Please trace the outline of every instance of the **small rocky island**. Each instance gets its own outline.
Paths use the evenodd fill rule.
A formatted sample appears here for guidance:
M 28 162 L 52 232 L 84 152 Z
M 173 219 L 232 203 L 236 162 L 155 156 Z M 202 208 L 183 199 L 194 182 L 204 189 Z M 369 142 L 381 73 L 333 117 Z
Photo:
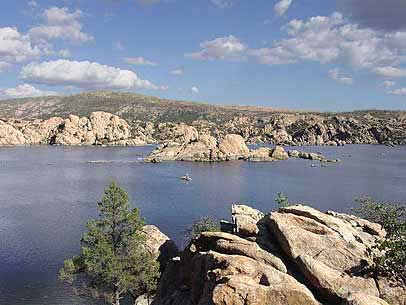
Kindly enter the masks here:
M 199 134 L 195 127 L 185 126 L 181 135 L 176 137 L 173 141 L 163 143 L 156 148 L 145 160 L 149 162 L 155 163 L 163 161 L 187 161 L 210 162 L 216 162 L 238 160 L 242 160 L 254 162 L 267 162 L 290 159 L 288 157 L 305 159 L 323 162 L 337 162 L 340 160 L 329 160 L 320 154 L 303 152 L 295 150 L 287 151 L 281 146 L 276 146 L 275 148 L 265 147 L 250 150 L 246 144 L 242 136 L 235 134 L 229 134 L 219 139 L 207 134 Z
M 191 241 L 189 245 L 178 255 L 167 237 L 157 229 L 149 230 L 154 250 L 157 256 L 162 250 L 166 259 L 161 267 L 163 271 L 153 305 L 194 305 L 201 304 L 224 305 L 322 305 L 406 305 L 406 288 L 389 278 L 365 274 L 361 271 L 371 263 L 371 256 L 369 252 L 377 242 L 385 237 L 386 231 L 379 225 L 354 216 L 330 211 L 324 213 L 307 206 L 298 205 L 282 208 L 267 215 L 246 205 L 232 205 L 232 224 L 234 229 L 230 232 L 204 232 Z M 135 303 L 139 305 L 147 303 L 145 298 L 141 297 Z M 167 251 L 168 242 L 171 250 Z

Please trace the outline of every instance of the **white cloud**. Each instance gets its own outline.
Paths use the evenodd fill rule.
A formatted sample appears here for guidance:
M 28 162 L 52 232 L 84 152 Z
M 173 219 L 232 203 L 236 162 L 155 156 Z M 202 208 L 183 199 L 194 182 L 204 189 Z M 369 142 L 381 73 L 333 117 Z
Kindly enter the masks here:
M 406 88 L 401 88 L 397 89 L 388 91 L 389 94 L 402 96 L 406 95 Z
M 57 92 L 53 91 L 46 91 L 40 90 L 28 84 L 25 84 L 21 85 L 16 86 L 18 87 L 13 88 L 9 88 L 2 90 L 0 90 L 0 98 L 4 99 L 5 98 L 18 98 L 33 97 L 46 96 L 50 96 L 59 95 Z
M 55 60 L 57 61 L 51 61 L 39 63 L 33 63 L 23 67 L 20 75 L 23 80 L 34 83 L 53 85 L 71 86 L 84 89 L 143 89 L 164 90 L 168 88 L 164 86 L 158 86 L 149 81 L 139 78 L 137 74 L 131 71 L 100 64 L 95 62 L 83 61 Z
M 211 0 L 212 4 L 213 4 L 218 7 L 221 8 L 225 8 L 230 7 L 234 4 L 234 0 Z
M 399 68 L 390 66 L 385 66 L 387 67 L 379 67 L 374 70 L 376 74 L 380 75 L 385 77 L 396 78 L 406 77 L 406 69 Z
M 181 75 L 185 74 L 184 73 L 183 69 L 175 69 L 171 71 L 170 70 L 170 74 L 178 76 Z
M 35 41 L 46 41 L 54 39 L 59 39 L 68 40 L 74 42 L 86 42 L 94 39 L 92 36 L 82 31 L 83 25 L 78 21 L 83 15 L 82 11 L 78 10 L 71 12 L 68 8 L 64 7 L 65 8 L 51 7 L 53 8 L 46 9 L 43 14 L 44 24 L 30 28 L 29 34 Z
M 196 86 L 193 86 L 191 89 L 192 92 L 196 94 L 200 93 L 200 89 Z
M 362 28 L 355 24 L 347 23 L 340 13 L 335 13 L 329 16 L 321 16 L 313 17 L 307 20 L 291 20 L 285 28 L 287 34 L 291 37 L 274 42 L 273 46 L 269 48 L 256 49 L 247 51 L 249 55 L 257 57 L 259 62 L 265 64 L 283 64 L 294 63 L 300 61 L 316 61 L 322 63 L 326 63 L 343 59 L 355 67 L 360 68 L 368 68 L 372 69 L 376 67 L 392 65 L 396 65 L 405 60 L 406 32 L 386 32 L 378 31 L 368 28 Z
M 143 57 L 126 57 L 128 58 L 124 58 L 124 62 L 128 63 L 126 64 L 137 65 L 145 65 L 151 66 L 155 66 L 159 65 L 155 62 L 147 60 Z
M 222 37 L 209 41 L 205 41 L 200 44 L 201 50 L 197 52 L 185 54 L 185 56 L 194 59 L 201 60 L 205 60 L 222 59 L 232 61 L 240 61 L 245 59 L 244 51 L 246 50 L 246 46 L 237 38 L 232 35 L 228 36 Z
M 352 85 L 353 83 L 353 78 L 349 77 L 350 76 L 345 76 L 341 73 L 340 69 L 336 68 L 328 71 L 328 74 L 331 79 L 347 85 Z
M 292 0 L 281 0 L 274 6 L 274 10 L 277 15 L 282 16 L 288 11 L 292 3 Z
M 6 27 L 4 28 L 0 28 L 0 62 L 3 67 L 22 62 L 34 59 L 40 56 L 42 52 L 40 48 L 32 44 L 28 36 L 21 34 L 16 28 Z
M 383 86 L 386 88 L 390 88 L 396 86 L 396 82 L 387 80 L 383 82 Z

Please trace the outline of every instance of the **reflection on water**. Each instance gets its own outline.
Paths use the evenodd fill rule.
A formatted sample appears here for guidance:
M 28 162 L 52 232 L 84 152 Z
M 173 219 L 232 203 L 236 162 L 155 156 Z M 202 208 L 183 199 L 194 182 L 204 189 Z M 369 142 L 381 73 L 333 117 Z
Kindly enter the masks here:
M 88 218 L 96 215 L 96 204 L 105 188 L 113 178 L 129 192 L 135 205 L 140 208 L 147 221 L 156 225 L 178 242 L 182 243 L 182 233 L 193 220 L 203 215 L 212 215 L 218 218 L 228 218 L 231 203 L 247 203 L 264 211 L 274 209 L 276 192 L 285 192 L 291 201 L 308 203 L 318 208 L 348 211 L 354 197 L 367 193 L 381 199 L 403 201 L 406 197 L 406 147 L 389 148 L 381 146 L 347 146 L 343 147 L 307 147 L 302 150 L 321 152 L 330 158 L 338 158 L 344 161 L 339 164 L 329 164 L 325 168 L 311 161 L 294 159 L 280 162 L 266 163 L 235 162 L 211 164 L 189 163 L 175 163 L 145 164 L 140 161 L 140 155 L 144 155 L 152 148 L 78 148 L 46 147 L 0 148 L 0 304 L 27 305 L 80 305 L 97 303 L 77 295 L 57 282 L 56 274 L 63 260 L 77 253 L 79 249 L 79 241 Z M 188 172 L 194 181 L 185 184 L 178 178 Z

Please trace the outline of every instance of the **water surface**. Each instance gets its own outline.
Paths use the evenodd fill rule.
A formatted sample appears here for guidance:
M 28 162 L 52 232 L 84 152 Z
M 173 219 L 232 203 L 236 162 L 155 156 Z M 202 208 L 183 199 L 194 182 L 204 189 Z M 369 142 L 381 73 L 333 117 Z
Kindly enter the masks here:
M 383 146 L 349 145 L 344 147 L 306 147 L 302 150 L 321 152 L 330 158 L 340 158 L 343 162 L 322 167 L 319 163 L 306 160 L 292 159 L 286 161 L 267 163 L 234 162 L 210 164 L 172 162 L 157 164 L 143 164 L 139 159 L 150 151 L 151 147 L 128 148 L 66 147 L 32 147 L 0 148 L 0 304 L 25 305 L 84 305 L 97 303 L 75 293 L 57 282 L 56 274 L 64 259 L 78 253 L 80 238 L 84 230 L 87 219 L 97 215 L 96 204 L 101 197 L 104 188 L 114 179 L 129 192 L 135 206 L 139 207 L 147 222 L 154 224 L 180 244 L 183 232 L 195 219 L 203 215 L 210 215 L 219 218 L 229 218 L 230 204 L 235 203 L 246 203 L 264 211 L 275 209 L 276 192 L 285 192 L 291 201 L 306 203 L 323 210 L 349 211 L 355 197 L 365 194 L 384 200 L 406 201 L 406 147 L 387 148 Z M 178 179 L 187 172 L 193 179 L 192 183 L 184 183 Z M 104 162 L 87 162 L 104 160 Z

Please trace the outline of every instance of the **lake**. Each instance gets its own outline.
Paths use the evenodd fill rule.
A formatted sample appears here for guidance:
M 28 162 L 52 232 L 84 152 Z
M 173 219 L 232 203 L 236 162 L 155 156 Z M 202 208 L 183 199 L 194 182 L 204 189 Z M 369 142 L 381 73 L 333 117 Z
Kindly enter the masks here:
M 101 197 L 105 187 L 114 179 L 130 193 L 134 206 L 138 207 L 148 223 L 154 224 L 178 243 L 182 243 L 183 232 L 197 218 L 208 215 L 229 219 L 231 203 L 245 203 L 266 212 L 277 207 L 274 201 L 277 192 L 285 192 L 291 202 L 302 202 L 324 210 L 350 211 L 354 198 L 361 195 L 370 195 L 381 200 L 402 201 L 406 200 L 406 147 L 391 148 L 383 146 L 357 145 L 348 145 L 343 147 L 304 147 L 300 149 L 312 152 L 320 152 L 330 158 L 340 158 L 342 162 L 321 167 L 319 162 L 297 159 L 267 163 L 234 162 L 210 164 L 172 162 L 156 164 L 145 164 L 140 161 L 153 147 L 115 148 L 87 147 L 20 147 L 0 148 L 0 304 L 25 305 L 77 305 L 100 304 L 76 293 L 58 282 L 56 274 L 65 258 L 78 254 L 80 239 L 88 219 L 97 215 L 96 204 Z M 194 180 L 187 184 L 178 178 L 188 172 Z M 88 162 L 100 160 L 105 162 Z

